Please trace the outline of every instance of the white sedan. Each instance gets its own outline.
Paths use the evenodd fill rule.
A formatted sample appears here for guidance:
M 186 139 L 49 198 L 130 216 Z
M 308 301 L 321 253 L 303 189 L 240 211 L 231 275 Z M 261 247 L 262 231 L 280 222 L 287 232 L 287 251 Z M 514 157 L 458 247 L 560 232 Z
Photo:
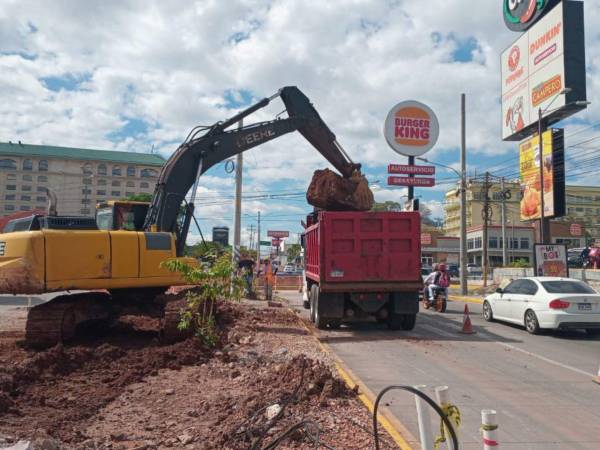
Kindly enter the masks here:
M 591 334 L 600 333 L 600 295 L 586 283 L 575 279 L 550 277 L 536 277 L 515 279 L 503 289 L 499 289 L 493 294 L 486 297 L 483 304 L 483 316 L 486 321 L 498 320 L 523 325 L 530 334 L 537 334 L 542 329 L 584 329 Z

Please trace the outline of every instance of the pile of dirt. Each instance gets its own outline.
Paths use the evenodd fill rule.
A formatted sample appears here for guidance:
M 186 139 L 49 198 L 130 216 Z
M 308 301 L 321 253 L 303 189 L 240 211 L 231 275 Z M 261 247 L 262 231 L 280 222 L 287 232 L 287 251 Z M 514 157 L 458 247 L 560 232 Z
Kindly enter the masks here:
M 66 346 L 58 346 L 43 352 L 26 352 L 15 346 L 12 353 L 14 360 L 0 369 L 0 443 L 36 439 L 40 442 L 50 439 L 61 449 L 159 449 L 163 448 L 226 449 L 268 448 L 294 424 L 307 421 L 307 430 L 301 428 L 282 439 L 278 449 L 314 449 L 310 436 L 320 430 L 320 440 L 337 449 L 365 449 L 373 446 L 369 413 L 356 398 L 356 393 L 347 387 L 332 373 L 331 366 L 294 314 L 284 309 L 266 307 L 262 301 L 251 304 L 220 303 L 217 318 L 220 339 L 216 348 L 208 349 L 193 338 L 171 345 L 161 344 L 149 321 L 128 320 L 109 334 Z M 394 448 L 387 436 L 382 433 L 384 448 Z
M 307 192 L 307 201 L 311 205 L 324 210 L 333 211 L 368 211 L 373 207 L 374 201 L 374 197 L 372 192 L 369 187 L 368 182 L 364 176 L 357 172 L 350 178 L 344 178 L 329 169 L 315 171 Z

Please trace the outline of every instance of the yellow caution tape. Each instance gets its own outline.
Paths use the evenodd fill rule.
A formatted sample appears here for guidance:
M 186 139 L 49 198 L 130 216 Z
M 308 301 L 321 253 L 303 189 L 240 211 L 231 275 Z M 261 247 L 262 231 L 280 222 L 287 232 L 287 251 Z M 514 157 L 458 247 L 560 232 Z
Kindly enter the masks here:
M 461 415 L 458 407 L 449 403 L 443 403 L 441 406 L 442 411 L 452 424 L 456 432 L 461 424 Z M 440 435 L 435 439 L 434 446 L 434 450 L 438 450 L 441 444 L 447 441 L 447 432 L 446 427 L 443 420 L 440 419 Z

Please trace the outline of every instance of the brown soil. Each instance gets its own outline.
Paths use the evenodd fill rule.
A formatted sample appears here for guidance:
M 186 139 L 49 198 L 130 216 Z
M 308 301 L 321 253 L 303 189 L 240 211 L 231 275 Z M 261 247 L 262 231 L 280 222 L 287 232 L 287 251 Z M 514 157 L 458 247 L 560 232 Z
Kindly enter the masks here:
M 335 449 L 373 449 L 370 414 L 357 399 L 355 394 L 332 374 L 326 355 L 319 353 L 317 345 L 294 314 L 284 309 L 266 307 L 261 301 L 241 304 L 222 304 L 218 312 L 219 343 L 215 349 L 208 349 L 193 338 L 171 345 L 159 343 L 156 322 L 137 318 L 126 318 L 106 336 L 88 336 L 68 346 L 60 346 L 41 352 L 24 351 L 17 344 L 24 334 L 0 332 L 0 444 L 50 436 L 59 449 L 151 449 L 174 448 L 207 449 L 291 448 L 304 449 L 315 448 L 306 432 L 314 435 L 316 425 L 320 430 L 320 440 Z M 306 431 L 301 430 L 291 433 L 278 446 L 268 447 L 289 427 L 301 421 L 311 421 Z M 265 408 L 275 404 L 282 406 L 278 416 L 268 421 Z M 394 448 L 389 437 L 382 432 L 383 448 Z

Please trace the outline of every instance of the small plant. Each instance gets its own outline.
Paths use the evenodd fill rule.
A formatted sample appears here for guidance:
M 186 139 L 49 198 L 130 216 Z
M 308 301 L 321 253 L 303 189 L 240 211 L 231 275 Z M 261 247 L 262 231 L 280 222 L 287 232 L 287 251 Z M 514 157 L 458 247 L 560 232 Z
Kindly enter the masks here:
M 516 268 L 526 268 L 531 267 L 530 263 L 528 262 L 524 259 L 518 259 L 509 264 L 509 267 Z
M 239 300 L 243 291 L 243 281 L 234 275 L 234 269 L 228 256 L 215 257 L 211 265 L 205 266 L 193 266 L 178 259 L 161 262 L 161 266 L 173 272 L 178 272 L 186 282 L 197 287 L 186 294 L 186 307 L 182 309 L 180 316 L 181 318 L 178 328 L 183 331 L 193 331 L 197 337 L 210 347 L 215 346 L 218 340 L 215 316 L 218 301 L 227 300 Z

